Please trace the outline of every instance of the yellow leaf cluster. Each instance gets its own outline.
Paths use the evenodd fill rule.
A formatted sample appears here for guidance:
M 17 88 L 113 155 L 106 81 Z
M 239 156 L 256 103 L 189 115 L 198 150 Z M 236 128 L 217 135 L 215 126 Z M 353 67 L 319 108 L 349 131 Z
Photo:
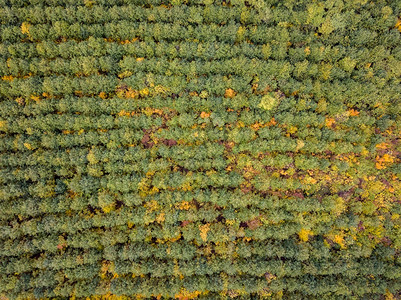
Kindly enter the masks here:
M 19 97 L 14 100 L 20 105 L 24 105 L 25 104 L 25 100 L 21 97 Z
M 101 278 L 105 278 L 108 271 L 110 267 L 110 262 L 108 261 L 102 261 L 102 266 L 100 272 L 100 276 Z
M 401 19 L 398 19 L 396 25 L 395 23 L 395 28 L 397 28 L 401 33 Z
M 389 147 L 389 144 L 385 142 L 383 142 L 381 143 L 376 145 L 376 148 L 385 150 L 386 149 Z
M 89 151 L 87 157 L 87 158 L 89 162 L 89 164 L 95 164 L 99 161 L 96 157 L 92 149 L 90 150 Z M 68 132 L 69 134 L 69 131 L 65 131 Z
M 345 244 L 344 237 L 341 235 L 335 235 L 333 240 L 335 240 L 333 241 L 340 245 L 340 246 L 343 250 L 345 248 Z
M 346 248 L 345 239 L 344 241 L 345 233 L 344 231 L 339 231 L 337 232 L 331 232 L 326 235 L 326 238 L 330 239 L 333 242 L 337 244 L 342 248 L 340 249 L 344 249 Z M 324 242 L 327 247 L 331 247 L 329 243 L 328 243 L 326 239 L 325 242 Z
M 118 296 L 113 294 L 111 294 L 111 292 L 106 293 L 108 294 L 102 295 L 93 295 L 89 297 L 88 297 L 84 300 L 125 300 L 132 299 L 128 297 L 123 295 L 122 296 Z
M 266 280 L 269 282 L 273 281 L 271 280 L 275 280 L 277 279 L 277 275 L 276 277 L 275 275 L 270 273 L 266 273 L 265 276 Z
M 345 200 L 341 197 L 337 197 L 335 201 L 335 207 L 333 211 L 333 213 L 337 215 L 338 216 L 343 213 L 346 209 L 347 208 Z
M 154 91 L 156 95 L 157 94 L 166 95 L 170 90 L 170 88 L 162 86 L 163 85 L 158 85 L 154 87 Z
M 173 242 L 178 241 L 181 237 L 182 236 L 181 233 L 178 233 L 178 235 L 174 237 L 168 239 L 168 241 Z
M 296 150 L 297 151 L 304 147 L 305 145 L 306 144 L 302 141 L 303 140 L 297 139 L 297 143 Z
M 128 117 L 134 114 L 132 113 L 134 112 L 131 113 L 124 110 L 122 110 L 116 115 L 121 116 L 128 116 Z
M 15 78 L 11 75 L 7 76 L 3 76 L 2 79 L 4 81 L 13 81 L 14 79 Z
M 95 1 L 91 0 L 84 0 L 84 3 L 86 7 L 92 7 L 93 5 L 94 3 L 95 5 Z
M 153 195 L 154 194 L 160 191 L 159 190 L 156 186 L 151 187 L 153 173 L 150 173 L 148 172 L 145 177 L 142 178 L 138 185 L 138 188 L 141 196 Z
M 28 143 L 24 143 L 24 145 L 28 150 L 32 150 L 33 149 L 32 145 Z
M 348 111 L 349 115 L 352 116 L 358 116 L 360 112 L 353 109 L 352 109 Z
M 190 203 L 187 201 L 184 201 L 180 202 L 176 204 L 176 208 L 180 209 L 181 210 L 189 210 L 191 207 Z
M 163 212 L 161 213 L 156 217 L 156 221 L 159 223 L 161 223 L 165 221 L 165 213 Z
M 139 96 L 139 92 L 136 90 L 134 90 L 130 88 L 126 91 L 125 96 L 127 98 L 137 98 Z
M 118 75 L 119 78 L 124 78 L 129 77 L 133 75 L 133 73 L 129 71 L 125 71 L 119 74 Z
M 138 40 L 140 38 L 137 37 L 135 38 L 134 38 L 131 40 L 124 40 L 120 41 L 120 45 L 121 44 L 125 45 L 123 44 L 129 44 L 134 42 Z
M 395 296 L 387 289 L 386 292 L 385 296 L 385 300 L 396 300 Z M 401 25 L 400 23 L 400 27 L 401 28 Z M 401 29 L 400 28 L 400 31 L 401 31 Z
M 141 110 L 146 116 L 150 116 L 154 114 L 163 115 L 163 111 L 162 109 L 158 109 L 149 107 L 146 107 Z
M 107 98 L 107 94 L 105 92 L 101 92 L 100 91 L 99 96 L 101 99 L 106 99 Z
M 237 122 L 237 127 L 240 128 L 246 127 L 245 126 L 244 122 L 240 121 Z
M 102 208 L 103 212 L 105 213 L 109 213 L 114 210 L 114 203 L 107 206 L 103 207 Z
M 6 128 L 7 123 L 8 122 L 3 120 L 1 121 L 0 122 L 0 129 L 3 130 Z
M 200 291 L 196 291 L 190 292 L 184 288 L 181 288 L 180 292 L 177 294 L 175 294 L 175 299 L 184 300 L 188 300 L 197 298 L 201 293 Z
M 186 182 L 179 188 L 183 191 L 191 191 L 193 188 L 189 182 Z
M 313 232 L 310 230 L 302 228 L 298 234 L 301 241 L 306 242 L 308 241 L 310 235 L 313 235 Z
M 237 34 L 237 41 L 241 41 L 245 38 L 244 37 L 246 31 L 246 28 L 244 26 L 240 26 L 238 29 Z
M 154 211 L 158 209 L 159 207 L 158 202 L 156 200 L 152 200 L 150 201 L 145 203 L 144 206 L 149 211 Z
M 31 25 L 29 23 L 25 22 L 24 21 L 21 25 L 21 31 L 24 35 L 25 34 L 29 35 L 29 29 Z
M 226 224 L 231 226 L 235 224 L 236 222 L 236 220 L 235 219 L 231 220 L 230 219 L 226 219 L 226 223 L 225 221 Z
M 141 90 L 140 89 L 139 94 L 143 97 L 150 95 L 149 94 L 149 89 L 147 88 L 145 88 Z
M 366 156 L 370 153 L 369 152 L 366 148 L 367 147 L 362 147 L 361 154 L 361 155 L 365 157 Z
M 267 94 L 262 97 L 258 107 L 263 109 L 266 110 L 271 110 L 276 107 L 279 103 L 280 100 L 270 94 Z
M 36 102 L 39 102 L 40 101 L 40 97 L 35 95 L 31 95 L 30 98 L 32 100 Z
M 312 185 L 317 183 L 317 180 L 314 178 L 308 175 L 307 175 L 303 178 L 302 182 L 305 184 L 312 184 Z
M 287 129 L 287 133 L 292 134 L 296 133 L 298 129 L 298 128 L 294 126 L 291 126 Z
M 203 225 L 199 225 L 200 235 L 202 240 L 206 242 L 207 240 L 207 234 L 210 229 L 210 224 L 205 224 Z
M 376 156 L 376 168 L 379 169 L 384 169 L 388 167 L 390 165 L 395 161 L 393 156 L 390 155 L 386 153 L 382 156 Z
M 325 122 L 325 126 L 330 128 L 331 126 L 335 124 L 335 120 L 332 118 L 326 118 Z

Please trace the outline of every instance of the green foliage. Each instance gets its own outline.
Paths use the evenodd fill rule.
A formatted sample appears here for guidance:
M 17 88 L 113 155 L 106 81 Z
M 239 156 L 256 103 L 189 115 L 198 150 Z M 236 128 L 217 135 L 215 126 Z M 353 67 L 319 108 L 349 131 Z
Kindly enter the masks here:
M 400 199 L 401 34 L 400 7 L 397 1 L 276 1 L 152 0 L 147 2 L 136 0 L 0 0 L 0 299 L 11 299 L 268 299 L 398 299 L 400 295 L 401 204 Z

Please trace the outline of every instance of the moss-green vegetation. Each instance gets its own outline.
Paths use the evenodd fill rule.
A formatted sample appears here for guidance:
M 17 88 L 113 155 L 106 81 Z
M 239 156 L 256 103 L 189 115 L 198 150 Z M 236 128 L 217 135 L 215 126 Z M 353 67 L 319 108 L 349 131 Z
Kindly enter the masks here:
M 0 299 L 232 299 L 399 299 L 401 291 L 401 139 L 401 5 L 399 1 L 335 0 L 320 1 L 198 0 L 0 0 Z

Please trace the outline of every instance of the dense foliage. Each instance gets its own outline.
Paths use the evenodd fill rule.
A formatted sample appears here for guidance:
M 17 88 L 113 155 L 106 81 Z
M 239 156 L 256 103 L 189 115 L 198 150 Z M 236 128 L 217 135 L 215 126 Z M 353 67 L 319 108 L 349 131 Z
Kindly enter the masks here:
M 401 81 L 401 1 L 329 0 L 325 1 L 261 0 L 0 0 L 0 299 L 86 298 L 99 299 L 262 299 L 400 299 L 401 295 Z

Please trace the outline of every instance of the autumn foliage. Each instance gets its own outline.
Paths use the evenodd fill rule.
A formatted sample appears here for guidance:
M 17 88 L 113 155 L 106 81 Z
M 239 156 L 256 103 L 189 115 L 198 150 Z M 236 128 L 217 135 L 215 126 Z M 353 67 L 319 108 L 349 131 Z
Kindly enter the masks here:
M 0 299 L 180 299 L 401 299 L 401 7 L 398 1 L 355 1 L 157 0 L 0 0 Z

